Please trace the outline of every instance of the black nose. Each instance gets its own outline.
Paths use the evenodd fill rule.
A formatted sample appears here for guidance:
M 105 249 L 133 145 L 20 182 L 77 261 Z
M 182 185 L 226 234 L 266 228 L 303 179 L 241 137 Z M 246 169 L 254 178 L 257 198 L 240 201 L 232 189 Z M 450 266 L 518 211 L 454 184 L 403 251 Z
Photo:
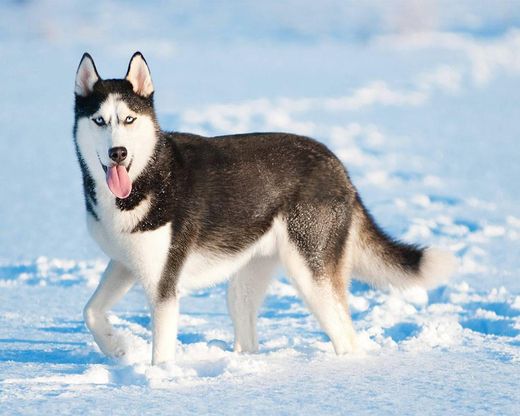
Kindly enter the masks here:
M 127 156 L 127 149 L 124 147 L 114 147 L 110 149 L 109 149 L 108 153 L 110 158 L 111 159 L 117 163 L 119 163 L 125 160 Z

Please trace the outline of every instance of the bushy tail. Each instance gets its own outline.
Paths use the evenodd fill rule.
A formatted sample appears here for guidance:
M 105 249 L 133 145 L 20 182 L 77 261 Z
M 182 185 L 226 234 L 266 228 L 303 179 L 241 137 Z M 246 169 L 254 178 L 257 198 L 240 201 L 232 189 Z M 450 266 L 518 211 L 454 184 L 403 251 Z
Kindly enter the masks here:
M 379 228 L 372 217 L 358 197 L 355 205 L 352 230 L 349 239 L 349 247 L 353 252 L 353 269 L 354 277 L 378 287 L 384 287 L 390 285 L 400 288 L 415 286 L 430 288 L 446 282 L 457 266 L 456 260 L 452 253 L 434 248 L 426 248 L 404 243 L 391 238 Z

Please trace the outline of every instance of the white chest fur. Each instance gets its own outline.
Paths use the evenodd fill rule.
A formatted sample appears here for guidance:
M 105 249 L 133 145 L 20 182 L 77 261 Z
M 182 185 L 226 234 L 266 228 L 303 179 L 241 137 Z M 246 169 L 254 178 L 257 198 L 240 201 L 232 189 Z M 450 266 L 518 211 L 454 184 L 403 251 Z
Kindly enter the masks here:
M 99 191 L 98 203 L 95 209 L 99 220 L 94 219 L 89 213 L 87 217 L 87 224 L 90 233 L 100 247 L 110 258 L 123 264 L 137 276 L 147 291 L 154 292 L 166 263 L 171 240 L 171 226 L 170 222 L 153 231 L 139 232 L 132 232 L 135 227 L 146 215 L 150 208 L 150 199 L 144 199 L 134 210 L 122 211 L 116 207 L 114 197 L 105 195 Z

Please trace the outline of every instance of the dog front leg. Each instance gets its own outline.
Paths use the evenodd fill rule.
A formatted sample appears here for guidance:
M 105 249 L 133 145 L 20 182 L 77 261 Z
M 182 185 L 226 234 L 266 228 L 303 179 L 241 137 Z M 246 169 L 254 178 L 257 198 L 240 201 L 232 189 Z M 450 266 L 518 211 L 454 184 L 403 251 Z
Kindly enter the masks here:
M 133 274 L 121 264 L 113 260 L 108 265 L 96 290 L 85 307 L 83 313 L 86 324 L 99 348 L 106 356 L 117 357 L 124 355 L 125 351 L 117 343 L 114 338 L 113 329 L 107 319 L 106 312 L 126 294 L 136 281 L 135 275 Z
M 167 362 L 173 361 L 175 357 L 178 325 L 179 305 L 178 295 L 174 295 L 169 298 L 164 300 L 159 300 L 152 306 L 153 336 L 153 347 L 152 364 L 155 365 Z

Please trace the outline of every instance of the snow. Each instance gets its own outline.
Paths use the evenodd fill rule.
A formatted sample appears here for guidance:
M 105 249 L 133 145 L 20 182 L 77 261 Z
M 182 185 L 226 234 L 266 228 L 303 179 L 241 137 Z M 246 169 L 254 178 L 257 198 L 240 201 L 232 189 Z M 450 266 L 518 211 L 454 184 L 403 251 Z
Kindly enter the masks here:
M 518 297 L 505 288 L 477 291 L 466 282 L 444 286 L 429 292 L 419 289 L 380 291 L 356 282 L 352 286 L 352 314 L 359 334 L 361 350 L 359 354 L 340 357 L 334 356 L 332 347 L 289 283 L 282 276 L 272 284 L 259 318 L 260 352 L 251 356 L 232 353 L 232 330 L 225 306 L 225 286 L 202 290 L 185 297 L 182 302 L 177 361 L 159 368 L 150 366 L 151 344 L 150 320 L 142 291 L 136 287 L 109 318 L 117 330 L 116 335 L 130 352 L 120 360 L 111 360 L 102 356 L 82 323 L 81 309 L 102 269 L 98 261 L 83 262 L 59 261 L 41 258 L 34 262 L 10 266 L 2 271 L 2 310 L 0 320 L 2 407 L 6 413 L 20 409 L 20 398 L 38 414 L 42 407 L 51 411 L 77 408 L 93 404 L 96 410 L 115 408 L 130 412 L 149 407 L 183 412 L 202 411 L 204 406 L 218 414 L 235 413 L 248 404 L 258 411 L 270 408 L 273 413 L 290 413 L 298 407 L 302 413 L 363 411 L 393 409 L 398 413 L 412 413 L 422 405 L 420 401 L 406 404 L 406 400 L 426 400 L 434 413 L 443 408 L 464 413 L 474 409 L 484 409 L 496 399 L 502 414 L 513 414 L 519 394 L 514 390 L 520 359 L 520 311 Z M 34 301 L 21 308 L 16 295 L 21 293 Z M 361 406 L 359 400 L 365 401 L 373 395 L 367 408 Z M 400 387 L 392 401 L 391 393 L 396 385 Z M 474 377 L 482 378 L 481 383 L 475 383 Z
M 402 1 L 399 9 L 376 1 L 354 6 L 331 0 L 318 8 L 315 2 L 237 2 L 233 4 L 98 1 L 81 4 L 48 0 L 36 2 L 4 2 L 0 7 L 0 74 L 4 82 L 0 99 L 0 187 L 0 408 L 3 414 L 146 414 L 240 414 L 518 414 L 520 398 L 520 241 L 518 88 L 520 76 L 520 9 L 512 2 L 426 2 Z M 451 282 L 432 290 L 376 290 L 354 280 L 349 303 L 362 350 L 358 354 L 336 357 L 332 346 L 281 271 L 271 285 L 258 319 L 260 353 L 243 356 L 232 352 L 233 332 L 225 304 L 225 284 L 187 294 L 182 300 L 177 361 L 168 365 L 152 368 L 150 318 L 142 290 L 136 286 L 109 316 L 117 331 L 117 341 L 128 353 L 117 361 L 101 355 L 83 323 L 81 310 L 98 282 L 107 260 L 86 234 L 79 172 L 71 139 L 74 71 L 84 50 L 91 52 L 102 76 L 123 76 L 130 55 L 140 48 L 151 66 L 160 121 L 165 128 L 210 134 L 278 130 L 311 135 L 327 143 L 346 164 L 367 205 L 384 228 L 404 240 L 443 247 L 456 254 L 460 268 Z

